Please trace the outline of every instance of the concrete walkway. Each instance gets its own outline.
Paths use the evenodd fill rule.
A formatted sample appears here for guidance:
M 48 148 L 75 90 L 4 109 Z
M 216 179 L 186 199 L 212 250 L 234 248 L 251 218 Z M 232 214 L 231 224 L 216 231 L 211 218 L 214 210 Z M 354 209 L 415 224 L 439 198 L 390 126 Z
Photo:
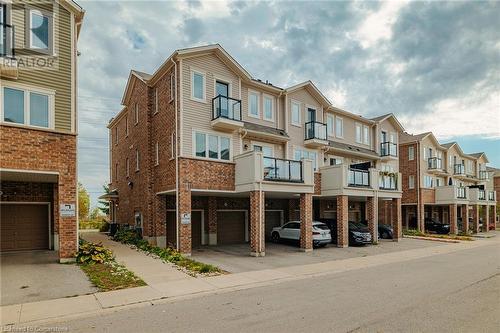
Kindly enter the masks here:
M 64 317 L 77 317 L 114 311 L 119 307 L 130 306 L 141 306 L 141 303 L 153 305 L 174 300 L 179 298 L 192 297 L 213 293 L 227 292 L 269 285 L 289 281 L 344 272 L 364 268 L 378 266 L 393 263 L 402 263 L 407 261 L 465 250 L 493 244 L 500 245 L 499 237 L 469 242 L 463 242 L 446 246 L 430 247 L 388 253 L 366 257 L 359 257 L 312 264 L 286 267 L 210 277 L 173 279 L 168 282 L 157 282 L 149 286 L 107 292 L 101 292 L 91 295 L 0 307 L 1 325 L 46 323 Z M 142 268 L 139 263 L 137 273 L 149 276 L 148 269 Z

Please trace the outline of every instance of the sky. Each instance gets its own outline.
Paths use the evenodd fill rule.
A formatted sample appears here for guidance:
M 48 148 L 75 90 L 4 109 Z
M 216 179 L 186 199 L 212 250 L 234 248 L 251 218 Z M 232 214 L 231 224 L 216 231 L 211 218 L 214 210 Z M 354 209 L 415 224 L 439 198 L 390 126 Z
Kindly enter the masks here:
M 349 2 L 331 1 L 245 2 L 101 1 L 81 1 L 77 1 L 86 11 L 79 42 L 79 119 L 78 170 L 79 178 L 91 195 L 93 206 L 109 179 L 107 122 L 122 108 L 121 100 L 131 68 L 152 74 L 173 51 L 180 48 L 219 43 L 254 77 L 285 87 L 311 79 L 334 105 L 367 118 L 391 112 L 395 114 L 409 133 L 433 132 L 441 142 L 458 141 L 466 153 L 485 151 L 492 165 L 500 167 L 500 23 L 500 2 L 415 2 L 401 1 L 385 2 L 363 1 Z

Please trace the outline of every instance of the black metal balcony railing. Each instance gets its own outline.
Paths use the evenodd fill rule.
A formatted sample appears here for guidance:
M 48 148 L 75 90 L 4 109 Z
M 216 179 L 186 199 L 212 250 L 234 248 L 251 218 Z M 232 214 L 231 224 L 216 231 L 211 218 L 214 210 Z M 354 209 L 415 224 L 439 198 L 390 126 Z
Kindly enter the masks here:
M 241 101 L 233 98 L 227 97 L 222 95 L 218 95 L 212 99 L 212 112 L 213 116 L 212 120 L 219 118 L 224 118 L 232 120 L 241 121 Z
M 386 190 L 396 190 L 397 188 L 397 180 L 396 176 L 384 175 L 380 175 L 379 178 L 379 189 Z
M 428 159 L 428 169 L 439 170 L 443 169 L 442 164 L 442 159 L 437 157 L 432 157 Z
M 326 140 L 327 140 L 327 125 L 323 123 L 312 121 L 305 123 L 305 140 L 313 139 Z
M 464 187 L 457 187 L 456 190 L 456 197 L 462 199 L 466 199 L 466 188 Z
M 15 51 L 14 47 L 15 43 L 15 39 L 14 26 L 4 23 L 0 23 L 0 57 L 15 58 Z
M 488 200 L 493 201 L 495 200 L 495 192 L 493 191 L 489 191 L 488 194 Z
M 454 174 L 457 175 L 465 175 L 465 165 L 461 164 L 455 164 L 454 167 Z
M 479 173 L 479 179 L 482 180 L 488 180 L 488 172 L 485 170 L 480 170 Z
M 302 162 L 300 161 L 282 159 L 270 157 L 263 157 L 264 167 L 264 180 L 274 181 L 289 182 L 297 182 L 295 183 L 303 182 L 302 169 Z
M 379 145 L 381 145 L 380 154 L 382 157 L 386 156 L 390 156 L 397 157 L 397 144 L 390 142 L 383 142 Z
M 485 190 L 479 190 L 478 195 L 478 199 L 481 200 L 486 200 L 486 194 Z
M 370 185 L 370 178 L 369 171 L 366 170 L 350 169 L 348 171 L 348 186 L 361 187 L 369 187 Z

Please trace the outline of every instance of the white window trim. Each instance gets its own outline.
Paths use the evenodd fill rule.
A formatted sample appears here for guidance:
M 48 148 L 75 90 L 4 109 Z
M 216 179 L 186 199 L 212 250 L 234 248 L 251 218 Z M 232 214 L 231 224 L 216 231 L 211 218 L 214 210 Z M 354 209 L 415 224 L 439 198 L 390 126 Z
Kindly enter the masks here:
M 140 170 L 139 165 L 140 167 L 140 163 L 139 158 L 140 158 L 139 154 L 139 150 L 137 149 L 136 149 L 136 155 L 135 153 L 136 157 L 135 155 L 136 159 L 136 167 L 135 171 L 138 172 Z
M 28 7 L 26 11 L 27 16 L 26 19 L 26 43 L 29 49 L 46 54 L 53 55 L 54 53 L 54 18 L 53 13 L 48 12 L 37 8 L 30 8 Z M 48 18 L 48 49 L 39 48 L 33 45 L 31 36 L 32 32 L 31 33 L 32 21 L 32 14 L 43 16 Z
M 275 155 L 275 149 L 274 145 L 257 141 L 251 141 L 251 146 L 253 151 L 254 150 L 254 146 L 268 147 L 269 148 L 272 150 L 272 157 L 276 156 Z
M 291 100 L 290 107 L 290 119 L 291 125 L 299 127 L 302 127 L 301 120 L 302 107 L 302 103 L 298 101 L 294 100 Z M 293 104 L 298 105 L 298 123 L 293 120 Z
M 415 150 L 414 146 L 409 146 L 408 149 L 408 159 L 409 161 L 413 161 L 415 158 Z M 413 153 L 410 153 L 411 152 Z
M 260 109 L 260 99 L 261 101 L 260 95 L 261 95 L 258 91 L 250 90 L 249 88 L 248 93 L 248 116 L 253 118 L 260 119 L 261 110 Z M 257 97 L 257 115 L 252 114 L 251 112 L 250 101 L 250 96 L 252 95 L 256 95 Z
M 355 122 L 355 131 L 354 136 L 355 134 L 355 142 L 359 144 L 363 144 L 363 125 L 361 123 L 357 122 Z M 358 141 L 357 131 L 359 127 L 359 132 L 360 134 L 359 139 Z
M 266 94 L 263 94 L 263 120 L 275 123 L 275 100 L 274 96 Z M 265 103 L 266 98 L 271 100 L 271 118 L 267 118 L 266 116 Z
M 170 76 L 170 96 L 169 103 L 170 103 L 174 100 L 175 96 L 175 73 L 171 73 Z
M 294 146 L 293 149 L 293 158 L 294 160 L 296 151 L 306 151 L 310 153 L 315 153 L 316 155 L 316 159 L 315 163 L 317 168 L 318 169 L 314 171 L 318 171 L 320 167 L 319 160 L 319 153 L 317 150 L 305 148 L 302 146 Z M 314 163 L 313 166 L 314 168 Z
M 362 125 L 362 143 L 366 145 L 370 145 L 371 139 L 370 141 L 371 134 L 370 127 L 366 125 Z M 367 139 L 365 143 L 365 128 L 367 131 L 367 135 L 366 139 Z
M 409 175 L 408 178 L 408 188 L 410 189 L 414 189 L 415 187 L 415 179 L 414 175 Z
M 206 103 L 206 73 L 202 71 L 194 69 L 191 69 L 191 100 L 203 103 Z M 194 96 L 194 75 L 195 73 L 201 75 L 203 78 L 203 97 L 204 98 L 200 99 Z
M 227 162 L 232 163 L 233 157 L 233 141 L 231 136 L 222 134 L 218 132 L 212 131 L 192 129 L 192 157 L 196 159 L 221 162 Z M 201 157 L 196 155 L 196 133 L 203 134 L 205 135 L 205 145 L 206 157 Z M 209 153 L 209 145 L 208 140 L 209 135 L 218 136 L 218 159 L 208 157 Z M 229 159 L 225 160 L 220 158 L 221 154 L 221 137 L 229 139 Z
M 139 121 L 139 109 L 137 101 L 134 105 L 134 124 L 137 125 Z
M 226 97 L 232 97 L 232 82 L 230 79 L 222 77 L 218 75 L 214 75 L 214 80 L 213 84 L 214 89 L 213 94 L 214 96 L 212 97 L 216 97 L 216 85 L 217 81 L 224 83 L 226 83 L 228 86 L 228 96 Z
M 159 164 L 159 142 L 156 142 L 155 145 L 155 166 L 158 166 Z
M 157 114 L 159 111 L 159 105 L 158 92 L 158 88 L 155 87 L 155 110 L 154 114 Z
M 176 137 L 175 133 L 172 133 L 171 135 L 171 139 L 170 156 L 170 160 L 173 160 L 175 157 L 175 143 Z
M 326 114 L 327 133 L 327 136 L 330 137 L 334 137 L 335 135 L 335 116 L 331 114 Z M 331 119 L 332 124 L 332 128 L 331 129 L 329 125 L 328 127 L 328 120 Z
M 5 80 L 0 80 L 0 123 L 30 128 L 43 129 L 55 129 L 55 90 L 41 88 L 24 84 L 16 83 Z M 4 88 L 9 88 L 18 90 L 22 90 L 24 93 L 24 124 L 9 122 L 4 121 L 4 98 L 3 94 Z M 29 125 L 30 117 L 30 101 L 29 94 L 34 93 L 48 96 L 48 127 Z
M 338 138 L 344 138 L 344 125 L 343 118 L 338 116 L 335 116 L 335 137 Z M 342 129 L 340 134 L 338 133 L 337 128 L 337 121 L 339 120 L 341 124 L 341 129 Z

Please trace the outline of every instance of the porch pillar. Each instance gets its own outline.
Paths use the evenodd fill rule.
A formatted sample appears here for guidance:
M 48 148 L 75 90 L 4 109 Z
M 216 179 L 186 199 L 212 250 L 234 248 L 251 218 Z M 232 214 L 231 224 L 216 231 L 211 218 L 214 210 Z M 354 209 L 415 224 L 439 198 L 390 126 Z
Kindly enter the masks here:
M 367 198 L 366 207 L 366 214 L 368 226 L 368 228 L 372 236 L 372 240 L 374 244 L 378 242 L 378 222 L 376 216 L 376 205 L 378 205 L 378 199 L 377 201 L 375 197 L 369 197 Z
M 480 229 L 479 224 L 479 205 L 475 204 L 471 207 L 473 207 L 473 233 L 479 233 Z
M 216 197 L 214 197 L 210 196 L 209 198 L 208 196 L 208 244 L 211 245 L 217 245 L 217 201 Z
M 265 256 L 265 217 L 264 210 L 265 200 L 265 196 L 264 192 L 260 191 L 250 191 L 250 243 L 251 251 L 250 256 L 261 257 Z
M 457 213 L 457 204 L 450 204 L 449 206 L 450 234 L 454 235 L 457 234 L 457 226 L 458 222 Z
M 398 242 L 399 242 L 402 236 L 402 221 L 401 202 L 401 198 L 393 198 L 392 201 L 392 217 L 393 237 L 393 241 Z
M 178 233 L 178 239 L 177 246 L 179 251 L 183 254 L 187 256 L 191 255 L 192 242 L 191 223 L 191 190 L 188 183 L 179 186 L 178 201 L 179 199 L 179 210 L 177 218 L 179 222 L 178 225 L 179 228 Z
M 154 199 L 153 226 L 156 245 L 159 247 L 164 248 L 166 247 L 166 195 L 156 195 Z
M 483 230 L 484 232 L 488 232 L 489 230 L 489 221 L 490 223 L 489 216 L 489 206 L 487 205 L 484 206 L 485 213 L 485 217 L 483 221 Z
M 469 232 L 469 207 L 466 203 L 465 205 L 462 205 L 462 226 L 463 230 L 461 231 L 465 234 L 468 234 Z
M 422 198 L 420 198 L 418 203 L 417 206 L 417 228 L 419 232 L 425 233 L 425 206 L 424 206 Z
M 348 196 L 344 195 L 339 195 L 341 196 L 337 196 L 337 247 L 348 247 Z
M 64 174 L 59 174 L 59 179 L 57 192 L 58 196 L 58 200 L 54 202 L 54 215 L 57 215 L 59 243 L 59 259 L 61 263 L 70 262 L 75 262 L 75 254 L 78 248 L 77 233 L 78 225 L 77 197 L 76 199 L 77 186 L 74 174 L 74 166 L 71 166 L 72 172 L 68 172 L 68 177 Z M 60 216 L 60 204 L 73 204 L 75 208 L 75 216 Z
M 300 196 L 300 221 L 301 219 L 300 228 L 300 245 L 301 251 L 307 252 L 312 251 L 313 247 L 312 230 L 312 215 L 313 211 L 312 198 L 312 194 L 308 193 L 302 193 Z
M 490 214 L 490 224 L 494 225 L 496 230 L 496 207 L 495 205 L 491 205 L 490 207 L 489 205 L 489 209 L 491 209 Z

